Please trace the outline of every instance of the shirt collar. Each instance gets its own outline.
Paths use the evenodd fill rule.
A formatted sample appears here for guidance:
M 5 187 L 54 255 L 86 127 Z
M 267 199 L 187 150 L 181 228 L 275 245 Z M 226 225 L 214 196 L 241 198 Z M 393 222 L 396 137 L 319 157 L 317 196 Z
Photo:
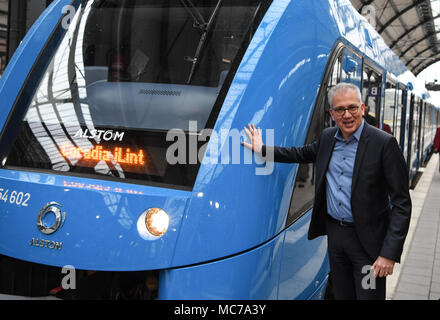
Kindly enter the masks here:
M 350 136 L 349 140 L 353 139 L 351 138 L 353 137 L 359 142 L 362 132 L 362 131 L 364 127 L 365 120 L 363 119 L 362 118 L 362 122 L 359 128 L 354 132 L 352 136 Z M 342 141 L 345 140 L 343 137 L 341 132 L 339 128 L 338 129 L 335 134 L 335 139 Z

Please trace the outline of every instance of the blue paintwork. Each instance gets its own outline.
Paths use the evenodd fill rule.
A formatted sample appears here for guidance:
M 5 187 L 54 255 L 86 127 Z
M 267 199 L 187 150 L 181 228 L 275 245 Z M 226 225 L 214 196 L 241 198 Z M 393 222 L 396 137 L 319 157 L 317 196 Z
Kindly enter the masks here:
M 347 1 L 275 0 L 264 17 L 242 61 L 225 100 L 214 128 L 219 140 L 211 139 L 192 192 L 101 180 L 0 169 L 0 188 L 30 193 L 32 198 L 26 208 L 0 200 L 0 253 L 25 260 L 57 266 L 72 265 L 80 269 L 103 270 L 136 270 L 161 269 L 159 298 L 216 298 L 306 299 L 322 297 L 328 273 L 325 236 L 308 242 L 307 235 L 310 211 L 286 230 L 285 223 L 298 165 L 289 164 L 258 164 L 249 151 L 226 142 L 228 134 L 242 131 L 244 124 L 253 123 L 263 128 L 263 136 L 267 143 L 285 146 L 304 144 L 318 93 L 330 54 L 338 41 L 350 47 L 363 57 L 375 62 L 397 77 L 407 70 L 377 34 Z M 41 16 L 24 40 L 0 81 L 0 121 L 3 125 L 27 75 L 47 38 L 61 17 L 61 8 L 71 1 L 57 0 Z M 142 212 L 151 207 L 161 207 L 171 215 L 171 225 L 168 232 L 160 239 L 145 239 L 138 233 L 137 222 Z M 66 214 L 65 224 L 54 235 L 44 236 L 36 229 L 36 218 L 40 209 L 51 200 L 61 203 Z M 28 244 L 33 237 L 64 243 L 61 251 L 35 247 Z M 361 84 L 361 58 L 352 56 L 358 62 L 353 83 Z M 219 151 L 228 148 L 231 158 L 223 165 Z M 231 164 L 237 151 L 240 164 Z M 265 169 L 268 175 L 257 175 L 255 171 Z
M 3 195 L 8 188 L 9 200 L 0 202 L 1 209 L 0 220 L 1 231 L 0 236 L 0 253 L 28 261 L 58 266 L 72 265 L 79 269 L 102 270 L 134 270 L 157 269 L 171 266 L 173 253 L 182 217 L 190 192 L 106 181 L 10 170 L 0 170 L 0 186 Z M 152 207 L 160 207 L 170 214 L 170 230 L 161 238 L 148 238 L 138 231 L 137 222 L 143 211 Z M 55 234 L 47 235 L 40 233 L 36 227 L 37 214 L 43 206 L 53 201 L 63 204 L 62 211 L 67 214 L 64 224 Z M 31 194 L 27 207 L 19 206 L 10 202 L 12 190 Z M 32 246 L 29 242 L 34 238 L 63 243 L 61 250 Z
M 159 283 L 159 299 L 277 299 L 277 294 L 283 242 L 284 235 L 280 235 L 264 245 L 243 254 L 213 262 L 184 268 L 164 270 L 160 272 Z
M 283 300 L 296 299 L 307 299 L 314 295 L 313 292 L 326 281 L 326 277 L 330 271 L 329 268 L 327 252 L 327 241 L 326 237 L 320 237 L 311 241 L 307 239 L 308 228 L 311 216 L 311 211 L 309 213 L 297 221 L 284 232 L 284 245 L 282 249 L 282 255 L 283 259 L 280 271 L 280 277 L 278 298 Z M 314 278 L 314 282 L 309 280 Z
M 311 215 L 310 211 L 289 228 L 267 243 L 255 249 L 239 255 L 213 262 L 189 267 L 161 271 L 159 283 L 159 299 L 284 299 L 323 299 L 329 270 L 326 252 L 328 243 L 324 237 L 308 241 L 306 237 Z

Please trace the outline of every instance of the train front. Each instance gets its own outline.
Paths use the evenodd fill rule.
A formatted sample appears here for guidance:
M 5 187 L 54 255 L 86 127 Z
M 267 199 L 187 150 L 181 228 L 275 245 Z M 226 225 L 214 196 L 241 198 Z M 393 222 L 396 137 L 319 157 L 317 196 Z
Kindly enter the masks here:
M 203 157 L 206 140 L 200 139 L 202 130 L 212 128 L 243 55 L 267 7 L 268 1 L 245 0 L 223 1 L 120 1 L 113 0 L 61 1 L 53 3 L 35 24 L 17 51 L 1 81 L 1 119 L 4 124 L 1 137 L 0 202 L 0 293 L 24 296 L 44 296 L 50 294 L 63 298 L 157 298 L 159 271 L 179 264 L 173 260 L 186 211 L 194 195 L 193 189 Z

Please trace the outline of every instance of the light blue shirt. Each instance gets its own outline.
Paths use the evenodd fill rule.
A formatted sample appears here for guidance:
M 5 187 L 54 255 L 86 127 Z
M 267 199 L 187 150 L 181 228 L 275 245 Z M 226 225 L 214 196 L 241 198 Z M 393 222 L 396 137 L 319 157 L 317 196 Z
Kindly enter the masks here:
M 339 128 L 335 135 L 335 143 L 332 155 L 326 175 L 326 193 L 328 213 L 335 219 L 350 222 L 354 222 L 351 207 L 351 190 L 354 164 L 359 141 L 364 125 L 364 119 L 361 125 L 350 137 L 347 142 L 343 137 Z

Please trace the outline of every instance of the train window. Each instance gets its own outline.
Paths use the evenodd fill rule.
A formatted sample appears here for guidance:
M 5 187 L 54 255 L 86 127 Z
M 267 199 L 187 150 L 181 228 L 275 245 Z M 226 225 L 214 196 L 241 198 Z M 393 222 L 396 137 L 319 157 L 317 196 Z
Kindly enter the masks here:
M 379 123 L 380 117 L 381 98 L 382 90 L 382 75 L 377 72 L 368 66 L 364 65 L 363 73 L 362 90 L 362 97 L 365 105 L 369 107 L 369 114 L 375 118 L 377 123 Z
M 331 76 L 329 79 L 328 83 L 328 87 L 331 87 L 337 84 L 341 81 L 341 76 L 342 68 L 341 70 L 342 62 L 342 52 L 341 52 L 335 61 L 331 74 Z
M 395 125 L 396 93 L 396 87 L 394 83 L 388 81 L 386 82 L 385 95 L 384 107 L 383 120 L 383 130 L 393 135 L 393 132 L 395 132 Z
M 188 152 L 190 142 L 186 143 L 186 159 L 179 158 L 178 164 L 169 163 L 166 150 L 177 140 L 168 141 L 167 134 L 170 129 L 177 129 L 191 142 L 190 136 L 206 127 L 212 112 L 220 107 L 232 78 L 246 49 L 270 2 L 266 0 L 216 0 L 196 1 L 172 0 L 166 1 L 148 0 L 119 1 L 115 0 L 84 0 L 75 15 L 64 37 L 53 46 L 48 46 L 43 56 L 52 57 L 48 68 L 39 74 L 36 93 L 26 101 L 31 101 L 19 134 L 7 158 L 6 165 L 57 171 L 74 174 L 89 174 L 105 178 L 135 179 L 139 183 L 156 183 L 192 189 L 200 164 L 198 157 L 192 163 Z
M 340 82 L 341 78 L 341 71 L 342 51 L 339 47 L 331 58 L 331 62 L 325 77 L 324 83 L 318 95 L 305 144 L 309 144 L 317 140 L 323 129 L 332 125 L 331 118 L 328 111 L 329 107 L 327 93 L 330 88 Z M 286 226 L 290 225 L 312 208 L 314 199 L 314 190 L 315 168 L 315 164 L 299 164 L 296 176 L 295 183 L 290 203 L 289 210 L 286 221 Z

